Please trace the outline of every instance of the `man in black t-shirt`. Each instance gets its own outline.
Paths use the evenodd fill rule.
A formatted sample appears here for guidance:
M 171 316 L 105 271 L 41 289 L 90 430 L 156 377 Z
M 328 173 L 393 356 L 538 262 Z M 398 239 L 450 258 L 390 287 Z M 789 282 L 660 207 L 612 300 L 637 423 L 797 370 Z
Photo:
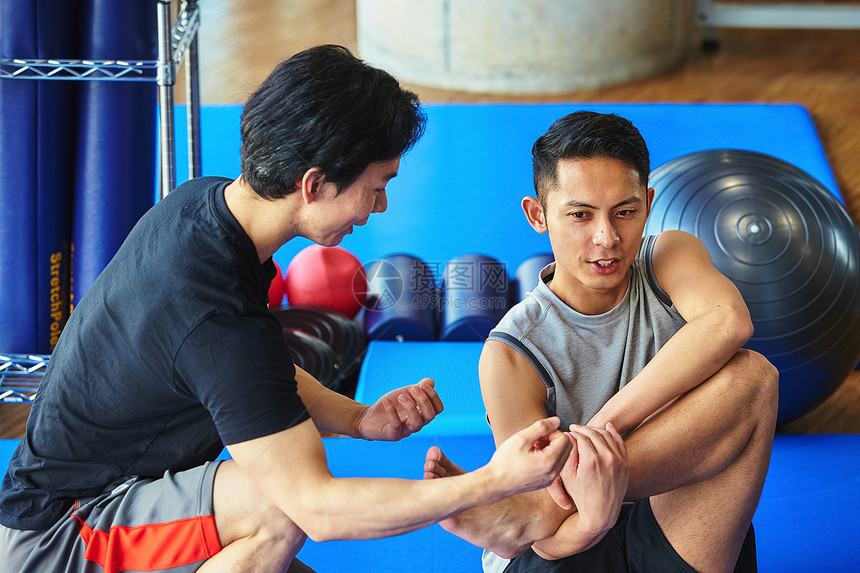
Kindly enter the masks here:
M 421 136 L 425 120 L 415 95 L 402 89 L 391 75 L 363 63 L 341 47 L 321 45 L 283 61 L 251 97 L 242 112 L 242 174 L 238 179 L 200 178 L 180 186 L 141 218 L 119 251 L 76 308 L 56 348 L 30 414 L 26 432 L 0 488 L 0 551 L 8 568 L 20 571 L 223 570 L 238 571 L 284 571 L 309 535 L 316 540 L 383 537 L 413 531 L 468 508 L 548 485 L 559 472 L 572 446 L 554 418 L 542 419 L 503 443 L 487 466 L 451 480 L 335 479 L 328 470 L 318 430 L 374 440 L 399 440 L 422 428 L 443 410 L 430 378 L 391 392 L 371 406 L 359 404 L 326 388 L 290 363 L 279 323 L 266 309 L 266 292 L 274 274 L 273 253 L 291 239 L 303 236 L 321 245 L 332 246 L 387 206 L 386 185 L 398 172 L 400 158 Z M 232 460 L 212 462 L 225 444 Z

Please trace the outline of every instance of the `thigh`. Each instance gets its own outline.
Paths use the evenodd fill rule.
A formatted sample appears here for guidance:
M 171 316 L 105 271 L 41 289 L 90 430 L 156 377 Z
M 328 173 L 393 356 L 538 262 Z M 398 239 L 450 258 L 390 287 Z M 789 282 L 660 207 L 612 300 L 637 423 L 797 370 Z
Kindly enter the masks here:
M 640 449 L 635 455 L 641 468 L 649 463 L 661 465 L 662 471 L 652 474 L 651 507 L 658 523 L 673 546 L 694 568 L 731 571 L 746 540 L 751 521 L 760 497 L 770 458 L 776 415 L 776 378 L 763 358 L 753 353 L 741 352 L 712 378 L 681 398 L 655 420 L 649 439 L 662 443 L 659 453 L 646 463 Z M 664 487 L 656 487 L 661 480 Z M 673 474 L 660 476 L 660 472 Z
M 654 571 L 682 573 L 695 573 L 695 569 L 685 562 L 667 538 L 653 513 L 650 500 L 646 499 L 636 502 L 626 517 L 625 532 L 625 549 L 630 573 L 649 573 Z
M 0 525 L 0 553 L 3 557 L 5 565 L 10 571 L 21 571 L 28 557 L 40 540 L 44 532 L 32 530 L 17 530 Z
M 253 483 L 246 473 L 240 469 L 232 459 L 222 462 L 215 477 L 213 499 L 217 527 L 222 546 L 226 547 L 238 541 L 249 538 L 264 532 L 264 536 L 294 537 L 297 551 L 305 541 L 305 534 L 264 495 Z
M 223 550 L 202 568 L 206 571 L 281 571 L 292 562 L 288 571 L 298 573 L 311 570 L 301 562 L 296 562 L 295 557 L 306 540 L 306 535 L 295 523 L 258 490 L 250 478 L 233 460 L 227 460 L 220 465 L 214 481 L 213 503 L 218 533 Z
M 627 568 L 622 547 L 614 540 L 604 540 L 593 547 L 581 553 L 557 560 L 546 560 L 537 555 L 533 550 L 529 549 L 510 563 L 503 573 L 614 573 L 627 571 Z
M 626 439 L 630 469 L 628 499 L 643 499 L 713 478 L 734 462 L 749 445 L 751 436 L 759 429 L 772 436 L 776 415 L 776 390 L 778 381 L 772 366 L 760 355 L 747 351 L 741 351 L 713 376 L 644 422 Z M 770 453 L 762 449 L 763 455 L 751 481 L 762 478 Z M 766 439 L 763 447 L 769 447 Z

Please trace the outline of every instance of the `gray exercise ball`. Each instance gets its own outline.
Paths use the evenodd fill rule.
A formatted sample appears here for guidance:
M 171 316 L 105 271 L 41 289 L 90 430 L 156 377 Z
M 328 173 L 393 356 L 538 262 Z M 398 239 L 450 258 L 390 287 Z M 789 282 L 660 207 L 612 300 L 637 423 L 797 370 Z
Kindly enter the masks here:
M 860 232 L 838 199 L 809 174 L 776 157 L 743 150 L 707 150 L 678 157 L 652 170 L 650 184 L 656 191 L 645 233 L 654 234 L 671 229 L 685 230 L 697 236 L 706 246 L 717 269 L 734 282 L 747 302 L 756 331 L 746 347 L 764 354 L 780 372 L 779 424 L 790 421 L 814 409 L 835 392 L 860 359 Z

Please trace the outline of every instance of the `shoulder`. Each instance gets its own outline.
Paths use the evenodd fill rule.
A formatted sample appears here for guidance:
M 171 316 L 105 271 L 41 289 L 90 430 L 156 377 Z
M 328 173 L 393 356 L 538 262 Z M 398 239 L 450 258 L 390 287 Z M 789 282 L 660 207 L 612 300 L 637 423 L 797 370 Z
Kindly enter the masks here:
M 175 188 L 167 197 L 173 196 L 175 194 L 180 196 L 214 190 L 221 185 L 231 182 L 229 178 L 214 176 L 207 176 L 205 177 L 199 177 L 186 181 Z
M 653 240 L 652 257 L 653 264 L 672 264 L 673 260 L 676 264 L 683 264 L 683 261 L 677 261 L 678 255 L 693 256 L 699 257 L 703 254 L 707 255 L 707 250 L 701 240 L 691 233 L 679 230 L 669 230 L 656 235 Z
M 653 241 L 653 246 L 646 262 L 657 281 L 666 288 L 668 282 L 673 282 L 675 278 L 696 276 L 696 273 L 707 272 L 713 269 L 713 265 L 707 249 L 700 239 L 690 233 L 678 230 L 669 230 L 657 235 Z
M 523 336 L 541 322 L 546 312 L 545 305 L 539 297 L 533 293 L 529 293 L 524 299 L 512 307 L 508 311 L 490 333 L 489 339 L 497 338 L 502 333 L 519 338 Z

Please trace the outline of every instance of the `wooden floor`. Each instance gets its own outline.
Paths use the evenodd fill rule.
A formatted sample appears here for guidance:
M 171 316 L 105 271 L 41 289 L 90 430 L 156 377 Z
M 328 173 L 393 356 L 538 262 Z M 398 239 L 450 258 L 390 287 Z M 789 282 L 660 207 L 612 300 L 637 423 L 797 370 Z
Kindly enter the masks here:
M 446 91 L 424 86 L 409 86 L 426 102 L 489 101 L 497 102 L 592 101 L 642 102 L 649 101 L 694 102 L 788 102 L 804 104 L 812 113 L 853 220 L 860 223 L 860 48 L 860 31 L 740 30 L 720 30 L 720 50 L 710 56 L 693 49 L 684 63 L 659 76 L 622 85 L 558 95 L 517 97 Z M 299 0 L 263 2 L 259 0 L 204 0 L 201 4 L 200 52 L 201 96 L 203 104 L 242 103 L 279 61 L 302 49 L 321 43 L 337 43 L 356 51 L 355 7 L 353 0 Z M 832 398 L 811 413 L 785 426 L 782 431 L 805 433 L 860 433 L 860 371 L 854 371 Z M 21 437 L 27 406 L 0 406 L 0 438 Z

